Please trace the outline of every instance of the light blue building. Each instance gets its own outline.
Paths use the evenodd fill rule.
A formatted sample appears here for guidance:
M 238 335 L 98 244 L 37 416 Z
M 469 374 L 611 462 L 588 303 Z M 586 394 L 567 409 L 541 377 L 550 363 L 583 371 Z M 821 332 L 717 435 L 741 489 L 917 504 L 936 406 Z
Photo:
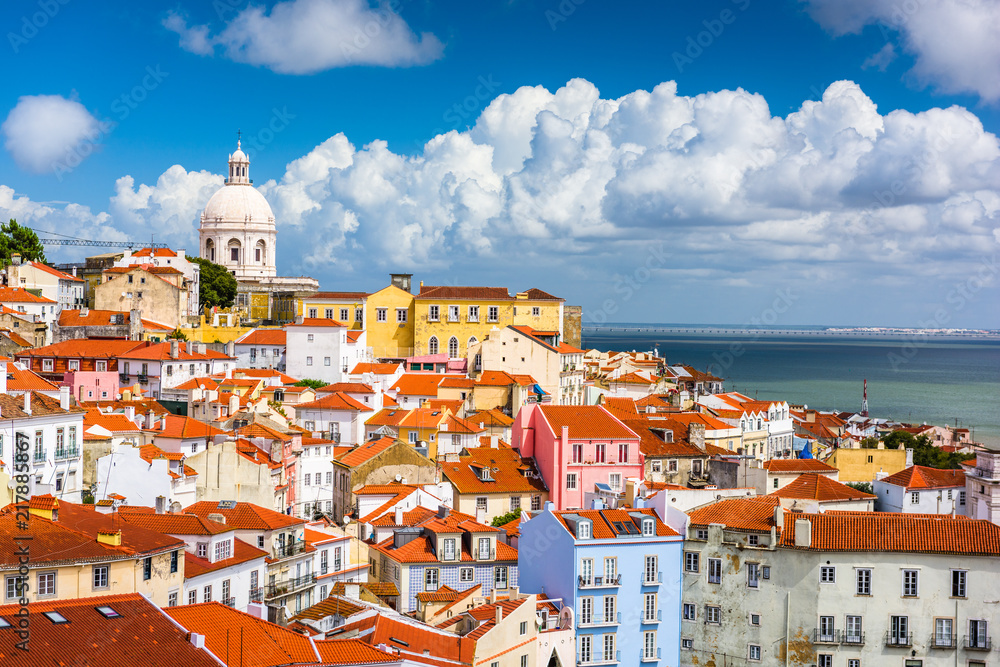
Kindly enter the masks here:
M 518 564 L 522 591 L 542 594 L 549 599 L 560 598 L 575 614 L 577 665 L 639 665 L 643 667 L 676 667 L 680 664 L 681 567 L 684 537 L 661 521 L 651 508 L 609 510 L 601 509 L 555 512 L 553 503 L 546 503 L 545 509 L 520 525 Z

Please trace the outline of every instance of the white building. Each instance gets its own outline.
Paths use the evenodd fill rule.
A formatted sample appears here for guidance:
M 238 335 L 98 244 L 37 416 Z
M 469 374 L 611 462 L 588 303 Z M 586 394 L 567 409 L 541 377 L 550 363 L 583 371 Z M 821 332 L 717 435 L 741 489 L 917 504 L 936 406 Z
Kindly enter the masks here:
M 478 375 L 484 371 L 499 371 L 517 375 L 531 375 L 545 392 L 550 395 L 553 405 L 580 405 L 584 404 L 583 385 L 585 374 L 583 361 L 584 351 L 560 341 L 560 332 L 536 331 L 530 327 L 510 325 L 502 329 L 494 328 L 480 343 L 470 343 L 468 349 L 469 365 Z
M 795 667 L 859 667 L 866 665 L 945 667 L 992 664 L 990 625 L 996 622 L 995 602 L 1000 596 L 1000 525 L 954 518 L 866 512 L 795 513 L 782 511 L 774 498 L 725 500 L 691 512 L 684 548 L 681 639 L 681 664 L 780 664 Z
M 33 322 L 46 324 L 45 344 L 52 344 L 52 326 L 58 321 L 61 307 L 57 301 L 43 296 L 38 296 L 19 287 L 1 287 L 0 292 L 0 305 L 22 314 Z
M 306 525 L 305 533 L 307 542 L 315 549 L 313 569 L 317 577 L 317 602 L 326 599 L 337 582 L 358 582 L 367 581 L 369 566 L 367 560 L 368 547 L 338 527 L 327 525 L 323 522 L 312 522 Z
M 6 385 L 6 362 L 0 362 L 0 468 L 9 476 L 25 474 L 24 469 L 17 467 L 27 465 L 28 483 L 28 496 L 47 494 L 76 503 L 82 502 L 83 452 L 82 448 L 84 409 L 70 406 L 69 387 L 62 388 L 58 399 L 34 392 L 25 392 L 23 396 L 15 397 L 4 392 Z M 15 456 L 25 454 L 29 460 L 15 464 Z
M 348 330 L 344 325 L 334 320 L 305 318 L 300 322 L 286 326 L 286 372 L 293 377 L 307 379 L 315 379 L 330 383 L 342 382 L 348 372 L 343 369 L 350 363 L 348 348 Z
M 96 466 L 97 487 L 94 494 L 96 500 L 104 500 L 115 494 L 124 497 L 130 505 L 154 507 L 160 512 L 182 508 L 193 503 L 197 498 L 197 472 L 185 463 L 186 455 L 180 452 L 166 452 L 154 445 L 141 446 L 123 442 L 111 444 L 111 452 L 97 459 Z
M 968 516 L 975 519 L 984 519 L 1000 525 L 1000 450 L 988 448 L 977 452 L 975 468 L 966 468 L 966 483 L 967 499 L 969 503 Z
M 285 371 L 286 363 L 286 333 L 283 329 L 257 328 L 245 334 L 234 341 L 234 352 L 237 362 L 237 368 L 246 369 L 271 368 L 281 371 Z
M 298 486 L 295 490 L 296 506 L 292 511 L 295 515 L 311 521 L 316 513 L 331 513 L 333 508 L 332 498 L 334 493 L 332 474 L 335 442 L 331 440 L 304 436 L 301 445 L 301 453 L 296 463 L 296 472 L 294 483 Z M 330 517 L 339 521 L 341 517 Z
M 12 253 L 12 263 L 7 269 L 7 283 L 9 287 L 30 290 L 40 290 L 41 296 L 58 303 L 58 309 L 76 309 L 85 306 L 84 281 L 74 275 L 64 273 L 39 262 L 32 261 L 22 262 L 19 253 Z
M 113 265 L 117 267 L 127 267 L 141 265 L 172 268 L 181 272 L 187 285 L 188 300 L 187 305 L 187 314 L 193 316 L 200 316 L 200 265 L 187 259 L 185 250 L 179 248 L 176 252 L 167 248 L 143 248 L 133 253 L 129 250 Z
M 235 359 L 222 353 L 207 349 L 204 344 L 174 340 L 136 347 L 118 357 L 118 367 L 122 385 L 132 385 L 138 382 L 151 398 L 168 398 L 160 395 L 163 391 L 175 388 L 191 379 L 213 374 L 230 372 L 235 366 Z M 186 401 L 187 396 L 185 392 L 172 400 Z
M 963 470 L 944 470 L 920 466 L 912 466 L 892 475 L 876 479 L 872 487 L 877 497 L 875 511 L 923 514 L 954 514 L 965 515 L 967 508 L 966 476 Z

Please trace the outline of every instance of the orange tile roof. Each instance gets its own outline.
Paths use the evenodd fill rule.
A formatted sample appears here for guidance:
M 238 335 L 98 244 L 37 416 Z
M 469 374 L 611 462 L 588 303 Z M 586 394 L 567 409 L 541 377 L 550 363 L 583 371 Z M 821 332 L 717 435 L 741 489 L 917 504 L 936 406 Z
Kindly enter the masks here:
M 420 299 L 449 299 L 472 300 L 486 300 L 507 301 L 512 300 L 507 288 L 499 287 L 455 286 L 440 286 L 420 285 L 420 292 L 414 297 Z
M 137 424 L 122 413 L 115 413 L 107 414 L 95 409 L 88 409 L 84 418 L 84 431 L 96 425 L 114 433 L 138 433 L 141 429 Z
M 691 444 L 687 438 L 688 429 L 685 425 L 670 419 L 655 419 L 645 415 L 639 415 L 634 418 L 622 420 L 626 425 L 640 436 L 640 450 L 645 457 L 707 457 L 708 453 Z M 669 430 L 673 435 L 673 442 L 668 442 L 649 429 L 654 428 L 661 430 Z
M 26 368 L 22 370 L 12 363 L 8 363 L 7 368 L 7 392 L 16 392 L 37 391 L 41 392 L 50 391 L 58 391 L 59 387 L 53 383 L 43 378 L 36 373 Z
M 517 383 L 513 376 L 503 371 L 498 371 L 486 370 L 481 373 L 476 380 L 477 385 L 490 386 L 509 386 Z
M 233 377 L 244 376 L 258 378 L 268 378 L 275 377 L 279 378 L 280 382 L 285 385 L 294 385 L 298 380 L 281 372 L 274 369 L 256 369 L 238 368 L 233 371 Z
M 0 287 L 0 302 L 5 303 L 33 303 L 54 304 L 58 302 L 41 296 L 35 295 L 25 289 L 21 288 Z
M 363 394 L 373 394 L 375 393 L 371 386 L 362 382 L 339 382 L 327 385 L 315 390 L 317 394 L 339 392 Z
M 503 618 L 505 618 L 527 601 L 527 598 L 522 598 L 518 600 L 502 600 L 491 604 L 481 605 L 463 613 L 481 622 L 474 630 L 465 635 L 468 639 L 478 640 L 497 625 L 495 620 L 496 616 L 496 610 L 501 608 Z
M 368 419 L 365 423 L 370 426 L 399 426 L 409 414 L 412 410 L 393 408 L 385 408 Z
M 140 343 L 140 347 L 136 347 L 119 355 L 122 359 L 135 360 L 158 360 L 162 361 L 171 360 L 171 348 L 173 341 L 166 341 L 159 343 L 146 342 Z M 191 352 L 191 343 L 181 340 L 178 345 L 178 352 L 177 361 L 205 360 L 210 359 L 233 359 L 225 354 L 207 348 L 204 353 L 198 352 Z
M 278 430 L 270 427 L 262 423 L 255 422 L 237 430 L 238 434 L 249 438 L 260 437 L 272 440 L 277 440 L 283 442 L 290 442 L 294 439 L 293 435 Z
M 500 526 L 500 528 L 506 532 L 508 538 L 519 536 L 519 529 L 521 518 L 518 517 Z
M 330 616 L 337 615 L 346 618 L 372 607 L 360 604 L 356 601 L 338 594 L 332 594 L 326 598 L 318 601 L 311 606 L 291 617 L 290 622 L 305 620 L 319 620 Z
M 356 375 L 370 372 L 377 375 L 392 375 L 398 370 L 401 364 L 397 363 L 376 363 L 362 362 L 355 365 L 355 367 L 351 370 L 350 375 Z
M 286 324 L 286 328 L 291 327 L 338 327 L 342 328 L 347 326 L 346 325 L 333 319 L 321 318 L 303 318 L 301 323 Z
M 416 491 L 418 487 L 413 485 L 403 484 L 399 482 L 393 482 L 393 483 L 377 485 L 366 485 L 353 492 L 356 495 L 395 495 L 404 491 L 411 492 Z
M 185 439 L 192 438 L 209 438 L 225 433 L 224 431 L 192 418 L 170 414 L 166 416 L 166 428 L 161 427 L 162 420 L 156 420 L 152 429 L 148 428 L 144 431 L 151 432 L 160 437 Z
M 823 473 L 836 472 L 837 469 L 821 461 L 814 459 L 771 459 L 764 462 L 763 467 L 771 473 L 797 473 L 814 472 Z
M 74 339 L 16 353 L 16 358 L 33 357 L 72 358 L 89 358 L 104 359 L 121 357 L 133 349 L 146 345 L 142 342 L 111 339 Z
M 390 389 L 396 391 L 399 395 L 416 396 L 425 396 L 436 397 L 438 394 L 438 388 L 439 384 L 446 376 L 440 374 L 430 373 L 404 373 Z
M 700 423 L 705 425 L 707 430 L 727 430 L 735 428 L 735 427 L 720 420 L 710 414 L 689 412 L 670 413 L 670 418 L 675 421 L 688 425 L 692 423 Z
M 347 467 L 354 467 L 362 464 L 368 461 L 394 445 L 399 441 L 394 438 L 386 436 L 375 440 L 370 440 L 336 458 L 339 463 Z
M 613 525 L 615 522 L 623 524 L 631 524 L 641 531 L 640 520 L 630 515 L 634 512 L 654 517 L 657 537 L 663 537 L 680 536 L 677 532 L 662 522 L 651 507 L 640 509 L 623 509 L 587 510 L 554 512 L 555 516 L 571 535 L 573 532 L 566 520 L 566 515 L 574 515 L 591 520 L 592 526 L 592 538 L 597 539 L 612 539 L 621 534 L 630 534 L 619 530 Z
M 319 662 L 320 658 L 308 637 L 294 631 L 260 619 L 217 602 L 165 607 L 164 612 L 189 631 L 205 636 L 205 646 L 214 654 L 228 660 L 229 667 L 274 667 L 299 663 L 312 664 Z
M 404 486 L 393 497 L 386 501 L 379 507 L 365 515 L 359 518 L 359 522 L 364 523 L 370 523 L 382 516 L 395 507 L 400 502 L 416 491 L 416 488 L 409 489 Z
M 690 525 L 707 526 L 711 524 L 723 524 L 733 529 L 762 533 L 769 532 L 774 525 L 774 514 L 775 508 L 779 503 L 779 499 L 771 496 L 727 499 L 697 509 L 689 513 Z
M 53 398 L 42 393 L 31 391 L 24 394 L 30 396 L 31 415 L 24 411 L 24 400 L 22 396 L 15 396 L 8 394 L 0 394 L 0 413 L 5 420 L 30 416 L 64 415 L 84 413 L 84 409 L 73 405 L 66 411 L 61 408 L 59 398 Z
M 278 346 L 284 346 L 286 343 L 286 332 L 282 329 L 255 329 L 235 341 L 236 344 L 251 345 Z
M 471 414 L 467 414 L 466 419 L 471 422 L 480 425 L 485 428 L 496 427 L 508 427 L 513 425 L 514 419 L 506 415 L 494 407 L 488 410 L 482 410 Z
M 554 296 L 537 288 L 531 288 L 525 292 L 528 300 L 542 300 L 565 301 L 565 299 Z
M 630 430 L 609 412 L 600 406 L 561 406 L 543 405 L 538 408 L 552 428 L 554 435 L 559 438 L 562 426 L 568 426 L 569 438 L 576 440 L 605 439 L 620 439 L 639 440 L 638 435 Z
M 466 449 L 468 455 L 459 457 L 458 463 L 439 462 L 441 473 L 455 488 L 459 494 L 486 493 L 545 493 L 547 489 L 532 459 L 521 457 L 516 450 L 508 447 L 494 449 L 488 448 Z M 489 468 L 491 481 L 483 481 L 479 472 Z
M 367 581 L 369 582 L 356 582 L 362 590 L 366 590 L 379 597 L 394 597 L 400 594 L 396 584 L 389 582 Z M 347 582 L 340 581 L 334 583 L 331 589 L 331 594 L 342 595 L 346 592 Z
M 160 533 L 172 535 L 217 535 L 233 531 L 234 527 L 194 514 L 187 513 L 175 514 L 160 514 L 143 511 L 137 512 L 132 512 L 127 510 L 119 510 L 119 516 L 124 521 Z
M 196 577 L 201 575 L 259 559 L 263 565 L 264 559 L 268 557 L 269 553 L 250 544 L 238 538 L 234 538 L 232 554 L 230 558 L 212 562 L 206 558 L 201 558 L 185 550 L 184 556 L 185 560 L 185 579 Z
M 884 478 L 880 481 L 909 489 L 931 489 L 961 487 L 966 487 L 966 476 L 964 470 L 938 469 L 915 465 Z
M 656 384 L 656 381 L 648 378 L 636 372 L 630 372 L 609 381 L 612 384 L 635 384 L 647 386 Z
M 468 389 L 474 387 L 476 383 L 474 379 L 462 376 L 445 376 L 438 385 L 439 388 L 451 388 Z
M 461 399 L 447 400 L 449 399 L 427 399 L 422 403 L 422 407 L 434 411 L 442 411 L 447 410 L 453 414 L 457 414 L 461 410 L 464 403 Z
M 1000 556 L 1000 526 L 984 520 L 972 520 L 963 516 L 870 512 L 829 512 L 822 514 L 800 514 L 788 512 L 785 517 L 780 546 L 791 548 L 805 548 L 795 546 L 796 520 L 809 520 L 812 524 L 810 550 L 845 551 L 876 551 L 942 553 L 968 555 Z
M 400 617 L 386 613 L 378 613 L 338 627 L 333 632 L 340 634 L 357 633 L 362 641 L 375 646 L 383 644 L 399 652 L 400 656 L 417 662 L 435 665 L 455 664 L 470 665 L 474 662 L 475 642 L 452 633 L 434 628 L 404 617 Z
M 238 530 L 268 531 L 283 528 L 306 525 L 305 520 L 283 514 L 274 510 L 262 507 L 246 502 L 238 502 L 232 509 L 220 507 L 220 503 L 215 501 L 199 501 L 185 508 L 185 512 L 207 517 L 210 514 L 220 514 L 226 518 L 226 525 Z
M 874 495 L 859 491 L 826 476 L 813 473 L 804 473 L 782 488 L 767 495 L 780 498 L 817 500 L 823 502 L 834 502 L 860 500 L 871 500 L 877 498 Z
M 375 519 L 368 521 L 373 527 L 413 527 L 433 517 L 436 513 L 435 511 L 422 506 L 418 506 L 411 510 L 404 513 L 402 517 L 402 523 L 396 525 L 394 513 L 386 513 Z M 374 511 L 367 516 L 373 516 Z
M 343 410 L 363 412 L 373 412 L 373 408 L 362 403 L 356 399 L 341 391 L 325 395 L 311 402 L 301 403 L 295 405 L 296 410 L 320 409 L 331 410 Z
M 635 400 L 627 397 L 620 397 L 604 396 L 603 406 L 616 417 L 620 419 L 638 416 L 638 411 Z
M 4 328 L 0 328 L 0 335 L 4 336 L 14 343 L 23 348 L 31 347 L 32 343 L 17 333 L 9 329 Z M 1 305 L 0 308 L 4 308 Z
M 415 596 L 420 602 L 429 602 L 452 601 L 459 597 L 463 594 L 453 589 L 446 585 L 443 585 L 435 591 L 422 591 Z
M 167 248 L 157 248 L 155 249 L 146 247 L 136 251 L 131 254 L 130 257 L 177 257 L 178 255 L 176 252 Z
M 0 632 L 0 662 L 7 667 L 98 665 L 110 667 L 131 667 L 137 665 L 160 667 L 183 665 L 187 667 L 219 667 L 219 663 L 206 651 L 196 648 L 188 639 L 186 633 L 140 593 L 123 594 L 33 602 L 25 608 L 31 620 L 29 653 L 15 647 L 20 640 L 12 628 Z M 0 616 L 16 628 L 18 624 L 18 604 L 0 605 Z M 42 613 L 55 611 L 67 619 L 68 623 L 51 623 Z M 119 615 L 107 618 L 96 609 L 101 606 L 108 606 Z
M 63 272 L 46 265 L 40 262 L 33 261 L 25 262 L 25 265 L 31 266 L 56 277 L 60 279 L 75 282 L 83 282 L 83 280 L 75 276 Z

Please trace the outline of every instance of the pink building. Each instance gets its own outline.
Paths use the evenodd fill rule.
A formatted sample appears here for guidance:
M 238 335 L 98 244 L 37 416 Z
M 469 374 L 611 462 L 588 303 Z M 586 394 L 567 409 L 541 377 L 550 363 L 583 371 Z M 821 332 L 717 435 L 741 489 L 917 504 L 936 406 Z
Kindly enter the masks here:
M 588 507 L 591 498 L 597 496 L 606 498 L 618 496 L 624 491 L 626 478 L 643 478 L 644 462 L 639 447 L 640 437 L 601 406 L 559 406 L 540 404 L 527 404 L 520 409 L 514 424 L 511 439 L 522 455 L 534 458 L 558 510 Z
M 115 372 L 85 371 L 67 371 L 60 386 L 69 386 L 71 395 L 78 401 L 116 400 L 119 389 L 119 374 Z

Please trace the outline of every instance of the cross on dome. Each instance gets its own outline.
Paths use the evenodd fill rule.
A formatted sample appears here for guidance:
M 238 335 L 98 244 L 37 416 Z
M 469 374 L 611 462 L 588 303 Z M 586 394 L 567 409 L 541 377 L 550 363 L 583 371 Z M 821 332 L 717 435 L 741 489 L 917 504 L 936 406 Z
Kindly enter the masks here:
M 248 157 L 241 149 L 241 131 L 238 131 L 238 135 L 237 150 L 229 156 L 229 175 L 226 181 L 226 185 L 248 185 L 253 183 L 249 177 L 249 161 Z

